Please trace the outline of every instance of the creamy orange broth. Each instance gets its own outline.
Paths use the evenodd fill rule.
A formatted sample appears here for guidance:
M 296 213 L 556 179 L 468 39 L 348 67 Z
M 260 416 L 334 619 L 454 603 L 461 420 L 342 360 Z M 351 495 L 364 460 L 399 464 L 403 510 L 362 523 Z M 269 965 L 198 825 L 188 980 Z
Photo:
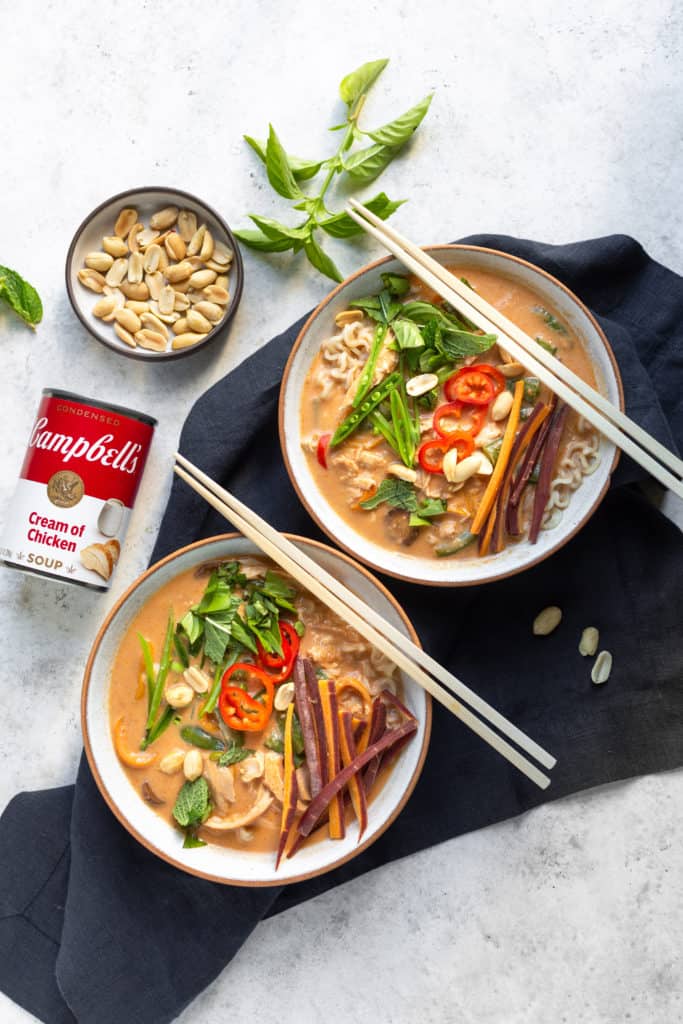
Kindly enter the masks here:
M 472 477 L 459 490 L 441 475 L 423 473 L 427 486 L 422 492 L 422 480 L 417 485 L 419 496 L 442 497 L 448 502 L 448 512 L 433 525 L 409 532 L 405 530 L 406 514 L 382 505 L 371 511 L 360 509 L 357 504 L 388 475 L 387 467 L 401 461 L 389 445 L 366 428 L 361 427 L 346 441 L 327 452 L 327 470 L 320 465 L 316 456 L 317 439 L 326 432 L 333 432 L 350 410 L 344 403 L 349 391 L 355 392 L 357 375 L 350 389 L 336 385 L 325 399 L 320 397 L 318 382 L 328 372 L 322 353 L 318 352 L 308 372 L 304 386 L 301 410 L 301 431 L 309 468 L 320 491 L 329 504 L 357 531 L 381 547 L 400 547 L 402 552 L 420 557 L 433 557 L 436 543 L 466 532 L 490 478 L 479 475 Z M 466 278 L 480 294 L 532 337 L 542 337 L 556 347 L 562 362 L 588 383 L 595 387 L 595 374 L 582 340 L 548 303 L 532 290 L 506 277 L 463 264 L 447 268 L 456 276 Z M 416 278 L 411 278 L 411 291 L 401 301 L 420 299 L 440 304 L 440 297 Z M 577 437 L 578 416 L 570 411 L 563 434 L 556 464 L 561 461 L 568 444 Z M 540 305 L 558 317 L 567 329 L 566 335 L 552 330 L 533 309 Z M 465 361 L 497 366 L 503 361 L 495 344 L 490 350 Z M 520 516 L 524 534 L 528 525 L 532 487 L 528 489 Z M 477 545 L 473 544 L 452 557 L 464 558 L 477 557 Z M 422 434 L 421 441 L 438 436 L 429 428 Z M 548 389 L 541 386 L 540 398 L 546 402 L 550 396 Z M 438 404 L 447 401 L 440 386 Z M 339 330 L 331 319 L 330 336 Z
M 143 668 L 138 632 L 152 644 L 154 657 L 159 658 L 169 612 L 172 607 L 177 622 L 200 599 L 209 580 L 208 567 L 181 574 L 160 588 L 145 604 L 132 621 L 117 652 L 112 669 L 109 694 L 109 711 L 112 730 L 120 718 L 124 719 L 129 749 L 136 750 L 144 735 L 147 712 L 146 689 L 140 683 Z M 359 679 L 375 695 L 385 687 L 399 693 L 395 667 L 346 624 L 310 595 L 298 589 L 294 604 L 307 630 L 301 640 L 300 654 L 310 659 L 338 684 L 348 677 Z M 133 787 L 142 795 L 143 786 L 162 802 L 158 805 L 149 804 L 161 816 L 173 824 L 172 810 L 179 791 L 185 781 L 182 768 L 169 776 L 158 768 L 162 758 L 173 751 L 197 749 L 180 738 L 181 726 L 195 724 L 220 736 L 217 724 L 204 718 L 199 722 L 197 716 L 205 695 L 198 695 L 189 707 L 176 710 L 181 723 L 171 725 L 149 749 L 157 755 L 154 764 L 145 768 L 133 768 L 122 765 Z M 263 778 L 242 782 L 240 768 L 247 762 L 220 769 L 210 760 L 208 751 L 201 751 L 204 762 L 204 774 L 210 787 L 214 814 L 230 814 L 251 807 L 263 783 Z M 274 798 L 267 811 L 245 831 L 238 830 L 218 834 L 202 827 L 197 834 L 208 843 L 258 851 L 276 851 L 283 805 Z M 262 743 L 275 728 L 275 716 L 262 733 L 244 733 L 244 746 L 272 755 Z M 262 570 L 271 569 L 292 583 L 277 567 L 263 560 L 242 558 L 240 565 Z M 230 772 L 234 783 L 235 801 L 225 799 L 221 773 Z M 182 681 L 182 676 L 170 671 L 166 687 Z M 378 778 L 372 797 L 380 790 L 385 778 L 386 772 Z M 347 706 L 355 709 L 353 694 L 347 690 Z M 326 829 L 320 828 L 317 836 L 326 835 Z

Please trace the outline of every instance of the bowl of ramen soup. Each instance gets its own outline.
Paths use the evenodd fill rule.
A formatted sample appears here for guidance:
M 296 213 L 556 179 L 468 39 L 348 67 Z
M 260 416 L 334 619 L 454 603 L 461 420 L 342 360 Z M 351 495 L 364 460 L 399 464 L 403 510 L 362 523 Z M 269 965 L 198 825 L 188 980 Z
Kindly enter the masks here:
M 196 543 L 165 558 L 140 577 L 114 607 L 99 632 L 86 667 L 82 697 L 82 721 L 86 753 L 100 791 L 120 822 L 146 847 L 176 867 L 209 880 L 247 886 L 283 884 L 315 876 L 349 860 L 373 842 L 397 817 L 415 786 L 425 758 L 431 727 L 431 699 L 377 650 L 240 536 L 228 535 Z M 376 579 L 345 556 L 315 541 L 291 538 L 305 552 L 414 641 L 418 639 L 399 605 Z
M 572 537 L 595 510 L 606 491 L 617 457 L 617 450 L 510 355 L 496 334 L 485 334 L 419 280 L 406 274 L 398 260 L 384 259 L 370 265 L 340 284 L 314 311 L 296 341 L 283 376 L 279 410 L 280 442 L 290 478 L 309 513 L 335 542 L 375 569 L 415 582 L 449 586 L 483 583 L 518 572 L 544 559 Z M 538 267 L 503 253 L 472 246 L 428 246 L 429 254 L 531 336 L 542 347 L 622 409 L 621 379 L 610 345 L 590 312 L 566 287 Z

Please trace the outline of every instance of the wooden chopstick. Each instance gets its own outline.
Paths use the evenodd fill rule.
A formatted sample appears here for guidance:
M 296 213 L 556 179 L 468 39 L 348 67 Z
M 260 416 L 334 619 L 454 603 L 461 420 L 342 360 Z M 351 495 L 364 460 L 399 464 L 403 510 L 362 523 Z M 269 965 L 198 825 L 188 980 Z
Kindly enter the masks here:
M 563 364 L 556 360 L 523 331 L 471 289 L 464 285 L 429 255 L 387 225 L 356 200 L 350 199 L 346 205 L 346 211 L 366 232 L 374 237 L 420 278 L 480 328 L 489 333 L 502 334 L 505 349 L 605 436 L 679 497 L 683 499 L 683 482 L 672 473 L 683 477 L 683 461 L 654 438 Z M 673 473 L 655 460 L 660 459 Z
M 545 789 L 551 780 L 522 754 L 476 716 L 470 708 L 475 708 L 487 720 L 548 768 L 552 768 L 556 762 L 554 758 L 399 631 L 232 494 L 218 485 L 183 456 L 176 452 L 175 473 L 181 478 L 270 558 L 350 625 L 480 737 L 541 788 Z M 468 703 L 468 707 L 426 673 L 425 667 Z

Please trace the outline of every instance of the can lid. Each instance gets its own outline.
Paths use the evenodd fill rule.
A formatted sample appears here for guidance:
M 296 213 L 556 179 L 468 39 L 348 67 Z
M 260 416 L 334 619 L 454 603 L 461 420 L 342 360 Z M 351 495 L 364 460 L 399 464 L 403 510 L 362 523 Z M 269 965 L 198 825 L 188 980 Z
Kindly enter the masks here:
M 46 396 L 53 397 L 62 398 L 81 403 L 86 404 L 108 411 L 118 413 L 145 423 L 154 428 L 158 423 L 157 419 L 148 415 L 129 408 L 80 395 L 70 392 L 58 389 L 44 388 L 41 393 Z

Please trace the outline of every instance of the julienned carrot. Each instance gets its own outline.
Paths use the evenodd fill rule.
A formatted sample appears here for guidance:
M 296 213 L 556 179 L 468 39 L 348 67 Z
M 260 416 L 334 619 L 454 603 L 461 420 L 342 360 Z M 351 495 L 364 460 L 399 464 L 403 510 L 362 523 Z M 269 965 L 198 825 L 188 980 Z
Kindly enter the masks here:
M 376 757 L 417 730 L 417 722 L 410 719 L 397 728 L 386 731 L 379 741 L 370 745 L 363 753 L 356 756 L 351 763 L 340 771 L 311 802 L 299 821 L 297 829 L 302 836 L 308 836 L 315 826 L 317 821 L 333 799 L 339 795 L 352 777 Z
M 327 754 L 327 780 L 333 780 L 340 773 L 341 763 L 339 736 L 338 707 L 334 683 L 328 679 L 321 679 L 318 683 L 324 728 L 326 736 Z M 344 809 L 342 796 L 340 791 L 331 801 L 329 809 L 329 819 L 328 830 L 331 839 L 342 839 L 345 834 Z
M 547 435 L 541 458 L 539 477 L 535 495 L 529 534 L 529 539 L 532 544 L 536 543 L 551 489 L 554 467 L 557 456 L 562 433 L 569 409 L 566 404 L 558 402 L 555 410 L 550 428 Z
M 298 795 L 298 786 L 294 763 L 292 733 L 293 722 L 294 704 L 290 703 L 287 708 L 284 729 L 284 787 L 280 833 L 276 861 L 276 871 L 287 844 L 295 817 Z
M 359 826 L 358 840 L 360 841 L 367 825 L 368 816 L 367 811 L 367 802 L 364 787 L 356 774 L 349 779 L 348 788 L 351 801 Z M 340 743 L 343 767 L 349 767 L 357 753 L 353 739 L 352 722 L 352 712 L 343 710 L 340 715 Z
M 496 464 L 476 513 L 469 532 L 475 535 L 480 533 L 489 514 L 503 477 L 512 449 L 518 424 L 524 389 L 524 381 L 520 379 L 515 385 L 513 403 Z

